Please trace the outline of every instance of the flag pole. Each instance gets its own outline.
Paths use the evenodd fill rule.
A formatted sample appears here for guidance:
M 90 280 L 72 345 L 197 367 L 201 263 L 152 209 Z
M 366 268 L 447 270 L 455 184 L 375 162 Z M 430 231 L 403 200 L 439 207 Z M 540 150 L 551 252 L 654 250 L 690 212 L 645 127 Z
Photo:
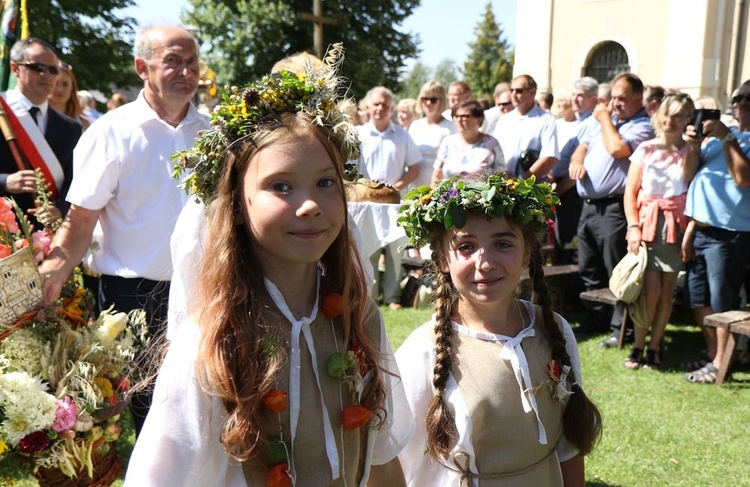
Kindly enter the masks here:
M 7 117 L 6 113 L 2 106 L 0 106 L 0 130 L 2 130 L 3 135 L 8 144 L 10 150 L 14 160 L 19 170 L 19 171 L 26 170 L 32 170 L 33 168 L 21 150 L 14 132 Z

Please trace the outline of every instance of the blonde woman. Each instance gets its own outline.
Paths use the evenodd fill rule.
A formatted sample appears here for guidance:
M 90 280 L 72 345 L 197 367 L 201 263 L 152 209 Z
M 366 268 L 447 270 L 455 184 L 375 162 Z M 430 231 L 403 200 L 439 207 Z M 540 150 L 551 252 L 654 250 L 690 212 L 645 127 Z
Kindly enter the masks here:
M 441 142 L 449 135 L 456 131 L 455 124 L 443 116 L 443 112 L 447 105 L 446 90 L 440 82 L 432 80 L 426 83 L 421 87 L 418 100 L 424 117 L 414 121 L 409 128 L 409 133 L 421 152 L 420 173 L 413 183 L 414 186 L 426 185 L 430 184 L 434 165 Z
M 666 95 L 651 121 L 658 135 L 655 139 L 642 143 L 631 156 L 624 198 L 624 209 L 628 224 L 627 242 L 629 252 L 638 253 L 642 240 L 648 244 L 648 262 L 644 284 L 647 313 L 647 327 L 635 326 L 635 340 L 631 353 L 624 362 L 625 367 L 635 369 L 641 366 L 648 369 L 659 369 L 662 361 L 660 345 L 672 310 L 672 296 L 678 272 L 683 269 L 681 250 L 682 235 L 688 223 L 684 211 L 688 187 L 698 168 L 699 147 L 687 143 L 683 138 L 683 134 L 693 115 L 694 104 L 687 94 Z M 648 349 L 644 343 L 650 327 L 651 333 Z

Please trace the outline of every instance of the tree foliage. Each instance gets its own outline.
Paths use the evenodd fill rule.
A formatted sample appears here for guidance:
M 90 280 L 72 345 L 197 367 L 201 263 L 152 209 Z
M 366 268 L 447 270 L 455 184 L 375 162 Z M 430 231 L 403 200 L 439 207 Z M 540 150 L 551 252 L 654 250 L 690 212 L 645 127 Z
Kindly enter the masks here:
M 513 54 L 512 48 L 503 37 L 503 32 L 494 15 L 491 3 L 486 3 L 484 18 L 475 28 L 476 40 L 469 44 L 471 51 L 467 60 L 464 65 L 464 80 L 471 86 L 474 98 L 487 97 L 492 95 L 495 85 L 502 81 L 510 81 L 512 76 Z
M 269 72 L 275 62 L 285 57 L 302 51 L 313 52 L 313 23 L 297 19 L 297 12 L 312 12 L 311 0 L 191 0 L 191 6 L 183 17 L 183 23 L 198 26 L 203 55 L 216 74 L 220 84 L 243 84 Z M 384 85 L 395 91 L 399 89 L 398 79 L 405 60 L 416 56 L 418 39 L 410 33 L 401 32 L 397 28 L 419 3 L 419 0 L 327 0 L 322 3 L 323 15 L 336 19 L 337 25 L 325 25 L 323 31 L 324 46 L 342 41 L 346 50 L 346 59 L 342 72 L 351 82 L 351 95 L 361 97 L 373 86 Z
M 460 79 L 461 73 L 455 61 L 449 58 L 448 58 L 441 61 L 437 66 L 435 72 L 434 79 L 442 84 L 446 88 L 446 93 L 451 82 L 456 81 Z
M 431 79 L 432 71 L 430 68 L 420 61 L 417 61 L 407 73 L 400 83 L 400 90 L 396 92 L 397 98 L 416 98 L 418 95 L 422 85 Z
M 70 0 L 34 0 L 28 2 L 29 32 L 31 36 L 47 40 L 55 47 L 60 58 L 72 65 L 80 88 L 85 89 L 98 89 L 106 93 L 110 91 L 110 85 L 123 86 L 137 85 L 140 81 L 137 77 L 133 68 L 133 43 L 135 19 L 123 16 L 119 10 L 134 5 L 134 0 L 100 0 L 92 1 Z

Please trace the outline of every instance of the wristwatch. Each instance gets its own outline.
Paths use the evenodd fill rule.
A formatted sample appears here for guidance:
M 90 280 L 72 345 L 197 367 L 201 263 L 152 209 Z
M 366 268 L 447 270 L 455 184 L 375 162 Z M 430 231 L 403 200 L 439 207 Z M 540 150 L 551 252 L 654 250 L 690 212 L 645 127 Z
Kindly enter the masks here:
M 737 140 L 736 139 L 736 137 L 734 133 L 730 131 L 729 131 L 726 136 L 722 139 L 721 140 L 722 145 L 723 145 L 729 142 Z

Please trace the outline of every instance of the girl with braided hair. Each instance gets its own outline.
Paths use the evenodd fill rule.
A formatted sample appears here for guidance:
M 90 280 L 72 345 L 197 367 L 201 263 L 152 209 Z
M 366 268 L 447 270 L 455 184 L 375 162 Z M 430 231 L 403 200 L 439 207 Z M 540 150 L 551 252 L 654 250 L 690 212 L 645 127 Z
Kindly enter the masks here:
M 478 180 L 447 180 L 434 189 L 418 188 L 407 195 L 398 220 L 414 245 L 431 244 L 437 287 L 433 299 L 435 314 L 432 320 L 413 332 L 395 354 L 416 424 L 415 434 L 399 456 L 409 485 L 530 486 L 584 485 L 584 456 L 591 451 L 601 434 L 601 415 L 582 390 L 580 364 L 576 340 L 567 321 L 552 311 L 549 293 L 543 279 L 543 256 L 538 236 L 552 216 L 552 206 L 559 201 L 548 184 L 529 179 L 508 179 L 501 173 Z M 535 297 L 535 304 L 513 297 L 525 267 L 529 270 Z

